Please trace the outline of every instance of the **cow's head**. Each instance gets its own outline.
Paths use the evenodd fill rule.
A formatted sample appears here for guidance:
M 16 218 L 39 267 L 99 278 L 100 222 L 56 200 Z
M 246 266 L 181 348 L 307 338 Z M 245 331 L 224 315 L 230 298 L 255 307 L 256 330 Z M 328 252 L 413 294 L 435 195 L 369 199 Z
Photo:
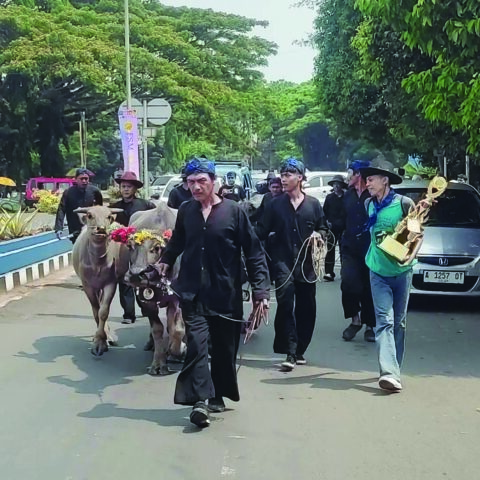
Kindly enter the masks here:
M 105 206 L 94 206 L 90 207 L 81 207 L 73 211 L 80 215 L 81 220 L 87 227 L 89 234 L 94 241 L 105 241 L 107 238 L 109 229 L 115 219 L 115 214 L 124 211 L 121 209 L 109 208 Z
M 166 239 L 162 237 L 162 233 L 150 231 L 141 231 L 134 235 L 130 238 L 127 244 L 130 254 L 130 263 L 129 270 L 125 278 L 127 282 L 135 286 L 139 286 L 142 281 L 146 279 L 141 276 L 150 269 L 149 267 L 159 261 L 163 252 L 166 243 Z M 147 232 L 144 239 L 141 238 L 142 232 Z

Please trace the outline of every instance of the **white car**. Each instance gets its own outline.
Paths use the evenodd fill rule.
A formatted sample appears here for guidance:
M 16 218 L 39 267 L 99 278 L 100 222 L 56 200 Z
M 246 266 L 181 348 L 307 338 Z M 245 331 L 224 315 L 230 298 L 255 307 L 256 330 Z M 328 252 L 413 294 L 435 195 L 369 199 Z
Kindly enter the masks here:
M 307 180 L 304 182 L 303 187 L 305 193 L 318 199 L 322 205 L 327 195 L 333 191 L 331 186 L 327 183 L 332 180 L 335 175 L 342 175 L 346 180 L 346 172 L 330 171 L 317 171 L 315 172 L 309 172 L 306 174 Z

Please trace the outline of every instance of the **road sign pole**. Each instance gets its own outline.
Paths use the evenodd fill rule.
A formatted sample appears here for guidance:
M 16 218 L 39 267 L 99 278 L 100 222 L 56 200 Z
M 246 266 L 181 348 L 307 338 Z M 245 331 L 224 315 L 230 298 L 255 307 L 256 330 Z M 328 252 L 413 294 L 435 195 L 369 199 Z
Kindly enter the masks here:
M 147 100 L 143 100 L 143 116 L 142 129 L 143 151 L 143 175 L 145 198 L 148 199 L 149 197 L 149 184 L 148 161 L 148 148 L 147 127 L 148 121 Z
M 131 76 L 130 53 L 130 34 L 129 11 L 129 0 L 124 0 L 124 12 L 125 16 L 124 25 L 125 45 L 126 67 L 126 85 L 127 103 L 127 107 L 129 111 L 132 106 L 131 81 Z

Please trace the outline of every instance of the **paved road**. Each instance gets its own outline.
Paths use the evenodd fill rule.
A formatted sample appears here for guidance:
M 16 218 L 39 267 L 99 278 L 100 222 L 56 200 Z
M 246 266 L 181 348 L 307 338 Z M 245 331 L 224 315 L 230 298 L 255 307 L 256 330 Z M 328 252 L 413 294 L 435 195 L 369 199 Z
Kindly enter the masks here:
M 480 320 L 474 303 L 459 305 L 443 301 L 415 302 L 409 316 L 407 356 L 404 372 L 404 393 L 388 396 L 377 389 L 375 346 L 364 342 L 361 337 L 348 344 L 339 339 L 344 323 L 341 313 L 338 282 L 318 286 L 319 319 L 313 343 L 308 353 L 309 364 L 288 374 L 278 371 L 279 356 L 271 354 L 272 327 L 263 328 L 241 352 L 239 377 L 243 401 L 217 417 L 209 429 L 198 431 L 188 424 L 189 409 L 172 405 L 175 376 L 156 378 L 144 374 L 150 355 L 141 348 L 148 335 L 144 319 L 132 326 L 121 326 L 119 305 L 113 309 L 112 322 L 122 344 L 97 361 L 89 352 L 93 323 L 84 294 L 76 288 L 76 278 L 67 275 L 59 284 L 21 289 L 26 297 L 9 303 L 0 310 L 0 335 L 3 340 L 0 362 L 1 405 L 0 414 L 0 478 L 7 480 L 173 479 L 198 480 L 229 479 L 258 480 L 262 479 L 391 480 L 479 479 L 480 412 L 479 345 Z

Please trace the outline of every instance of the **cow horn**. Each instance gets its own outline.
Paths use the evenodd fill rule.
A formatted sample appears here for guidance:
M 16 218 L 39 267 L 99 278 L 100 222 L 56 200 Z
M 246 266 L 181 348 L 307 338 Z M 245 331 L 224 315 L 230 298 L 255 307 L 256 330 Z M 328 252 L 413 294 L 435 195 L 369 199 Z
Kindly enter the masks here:
M 113 213 L 120 213 L 124 212 L 124 210 L 119 208 L 110 208 L 110 211 Z
M 77 213 L 81 214 L 84 213 L 88 213 L 88 208 L 84 207 L 80 207 L 78 208 L 74 210 L 73 209 L 73 213 Z

